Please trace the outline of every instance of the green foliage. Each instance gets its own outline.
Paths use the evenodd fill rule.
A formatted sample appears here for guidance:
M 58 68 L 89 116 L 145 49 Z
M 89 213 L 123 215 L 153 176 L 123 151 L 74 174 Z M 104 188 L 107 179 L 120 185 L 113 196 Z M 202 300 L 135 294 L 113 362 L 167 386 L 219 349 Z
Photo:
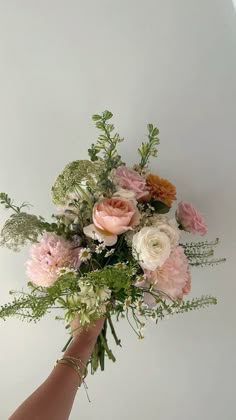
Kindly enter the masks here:
M 60 304 L 66 301 L 62 298 L 79 290 L 78 285 L 78 276 L 74 273 L 67 273 L 67 274 L 60 276 L 52 286 L 47 288 L 35 286 L 32 282 L 28 282 L 29 291 L 17 292 L 13 291 L 9 293 L 14 296 L 13 301 L 0 307 L 0 318 L 5 319 L 13 316 L 29 322 L 33 321 L 35 322 L 40 320 L 49 311 L 54 308 L 61 308 L 65 305 Z M 59 303 L 61 298 L 61 303 L 56 306 L 58 301 Z
M 169 212 L 171 208 L 164 203 L 160 201 L 157 201 L 153 199 L 151 199 L 147 205 L 150 207 L 150 206 L 154 208 L 156 213 L 161 214 L 165 214 Z
M 80 277 L 80 281 L 85 281 L 95 286 L 101 287 L 106 286 L 111 290 L 113 295 L 119 300 L 119 297 L 128 296 L 131 290 L 132 278 L 132 266 L 120 263 L 106 266 L 99 270 L 89 272 L 84 275 Z
M 193 259 L 188 258 L 190 267 L 191 266 L 197 267 L 214 266 L 220 264 L 226 261 L 226 259 L 225 258 L 211 259 L 197 258 L 195 259 L 191 258 Z
M 141 172 L 147 168 L 149 161 L 150 157 L 156 157 L 157 155 L 157 147 L 156 147 L 159 143 L 160 141 L 158 137 L 159 131 L 159 129 L 155 127 L 154 128 L 152 124 L 148 124 L 147 126 L 148 130 L 148 141 L 146 142 L 142 142 L 142 144 L 138 150 L 139 156 L 140 154 L 141 160 L 139 166 Z
M 199 298 L 193 298 L 195 299 L 185 301 L 183 300 L 178 300 L 172 303 L 167 310 L 167 313 L 172 314 L 172 315 L 191 311 L 198 309 L 206 308 L 207 307 L 211 305 L 216 305 L 218 300 L 214 297 L 210 296 L 203 296 Z
M 13 201 L 7 194 L 2 192 L 1 194 L 0 192 L 0 203 L 3 204 L 6 209 L 11 209 L 15 212 L 18 213 L 20 212 L 22 208 L 31 206 L 30 205 L 30 204 L 26 202 L 22 203 L 22 205 L 20 206 L 15 206 Z
M 123 140 L 118 133 L 113 134 L 114 129 L 114 125 L 108 122 L 112 117 L 114 115 L 109 111 L 104 111 L 101 115 L 95 114 L 92 118 L 96 123 L 96 127 L 103 133 L 99 135 L 96 144 L 92 144 L 90 150 L 89 148 L 88 153 L 92 162 L 101 160 L 100 154 L 102 154 L 102 159 L 104 166 L 104 170 L 100 174 L 97 187 L 97 190 L 102 192 L 106 196 L 111 196 L 115 189 L 112 181 L 110 178 L 110 174 L 111 170 L 123 164 L 120 156 L 117 151 L 117 145 L 123 141 Z
M 84 188 L 80 185 L 87 184 L 93 189 L 96 189 L 96 184 L 100 169 L 99 166 L 87 160 L 78 160 L 70 163 L 65 166 L 64 170 L 60 173 L 51 189 L 53 201 L 56 204 L 64 204 L 69 198 L 70 193 L 76 192 L 90 204 L 90 198 L 86 192 L 86 188 Z
M 22 320 L 25 320 L 29 322 L 33 321 L 36 322 L 42 318 L 48 311 L 50 307 L 54 305 L 55 301 L 53 297 L 48 294 L 39 294 L 35 292 L 28 292 L 30 293 L 22 292 L 23 293 L 18 292 L 18 295 L 14 297 L 13 301 L 0 307 L 0 318 L 6 321 L 6 318 L 14 316 Z

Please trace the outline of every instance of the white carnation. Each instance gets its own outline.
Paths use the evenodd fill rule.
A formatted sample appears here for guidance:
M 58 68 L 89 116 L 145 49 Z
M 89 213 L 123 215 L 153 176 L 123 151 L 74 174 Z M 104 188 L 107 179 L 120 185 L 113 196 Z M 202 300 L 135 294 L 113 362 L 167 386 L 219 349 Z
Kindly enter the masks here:
M 159 266 L 161 266 L 169 256 L 171 251 L 171 243 L 169 238 L 167 234 L 160 231 L 158 227 L 151 226 L 142 228 L 139 232 L 134 235 L 132 243 L 133 253 L 136 258 L 138 258 L 140 264 L 143 269 L 147 269 L 153 271 Z

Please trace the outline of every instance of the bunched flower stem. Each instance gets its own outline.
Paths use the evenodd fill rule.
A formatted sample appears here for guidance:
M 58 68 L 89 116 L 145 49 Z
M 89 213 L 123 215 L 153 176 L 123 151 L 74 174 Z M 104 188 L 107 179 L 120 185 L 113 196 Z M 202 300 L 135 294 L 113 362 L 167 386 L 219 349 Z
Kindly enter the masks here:
M 105 367 L 105 354 L 107 354 L 108 358 L 114 362 L 116 361 L 116 359 L 112 351 L 110 350 L 108 346 L 106 334 L 107 334 L 107 319 L 106 319 L 102 330 L 98 337 L 92 353 L 90 361 L 91 367 L 91 373 L 94 374 L 100 365 L 101 370 L 104 371 Z
M 99 337 L 100 337 L 101 343 L 102 347 L 103 346 L 106 353 L 109 359 L 113 361 L 114 363 L 116 360 L 116 359 L 111 350 L 109 349 L 106 337 L 106 330 L 104 334 L 104 329 L 103 329 Z M 106 320 L 105 323 L 106 325 Z

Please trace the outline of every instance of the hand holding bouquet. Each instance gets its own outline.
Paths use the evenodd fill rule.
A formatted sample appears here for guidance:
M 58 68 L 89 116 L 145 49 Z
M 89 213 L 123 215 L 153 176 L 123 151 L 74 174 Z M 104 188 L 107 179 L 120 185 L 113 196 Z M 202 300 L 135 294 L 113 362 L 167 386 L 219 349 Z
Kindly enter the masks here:
M 57 178 L 52 188 L 52 198 L 56 206 L 53 223 L 46 222 L 43 217 L 30 214 L 26 211 L 28 204 L 24 203 L 18 208 L 6 193 L 1 193 L 0 198 L 2 204 L 13 212 L 3 227 L 1 233 L 1 244 L 17 251 L 24 245 L 31 242 L 30 256 L 26 264 L 26 271 L 29 278 L 28 289 L 21 292 L 11 292 L 14 297 L 12 302 L 0 307 L 0 316 L 3 320 L 10 316 L 16 316 L 29 321 L 37 321 L 54 308 L 60 312 L 55 319 L 64 320 L 68 327 L 78 315 L 81 325 L 86 326 L 104 316 L 105 320 L 102 331 L 99 335 L 90 360 L 91 372 L 95 372 L 99 366 L 104 370 L 105 356 L 114 361 L 116 360 L 107 342 L 107 328 L 110 328 L 116 344 L 120 346 L 120 340 L 116 334 L 113 318 L 125 317 L 139 338 L 143 338 L 143 328 L 149 318 L 157 322 L 165 316 L 188 311 L 216 303 L 216 298 L 209 296 L 184 301 L 184 296 L 190 292 L 191 284 L 190 268 L 194 266 L 202 267 L 219 263 L 224 259 L 213 259 L 214 249 L 219 240 L 184 243 L 182 238 L 184 231 L 204 236 L 207 231 L 207 226 L 201 214 L 188 203 L 180 200 L 174 216 L 167 215 L 176 199 L 176 188 L 171 182 L 149 171 L 149 159 L 157 156 L 158 136 L 159 130 L 148 123 L 148 139 L 138 149 L 140 161 L 132 168 L 128 168 L 117 151 L 118 144 L 124 140 L 118 134 L 114 134 L 114 126 L 110 122 L 113 113 L 106 111 L 92 117 L 101 133 L 96 142 L 88 151 L 91 160 L 79 160 L 69 163 Z

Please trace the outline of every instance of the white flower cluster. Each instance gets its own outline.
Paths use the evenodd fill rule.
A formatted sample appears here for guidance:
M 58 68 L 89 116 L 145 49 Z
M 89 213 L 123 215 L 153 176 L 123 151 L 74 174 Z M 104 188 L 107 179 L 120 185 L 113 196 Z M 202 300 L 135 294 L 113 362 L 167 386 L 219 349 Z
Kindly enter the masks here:
M 83 324 L 90 321 L 90 316 L 96 313 L 102 313 L 104 306 L 105 302 L 110 298 L 111 294 L 111 290 L 106 286 L 100 288 L 98 287 L 94 287 L 90 284 L 86 284 L 85 282 L 80 282 L 79 287 L 80 285 L 80 292 L 69 296 L 67 300 L 72 309 L 76 307 L 81 308 L 81 310 L 78 309 L 79 314 L 81 323 Z

